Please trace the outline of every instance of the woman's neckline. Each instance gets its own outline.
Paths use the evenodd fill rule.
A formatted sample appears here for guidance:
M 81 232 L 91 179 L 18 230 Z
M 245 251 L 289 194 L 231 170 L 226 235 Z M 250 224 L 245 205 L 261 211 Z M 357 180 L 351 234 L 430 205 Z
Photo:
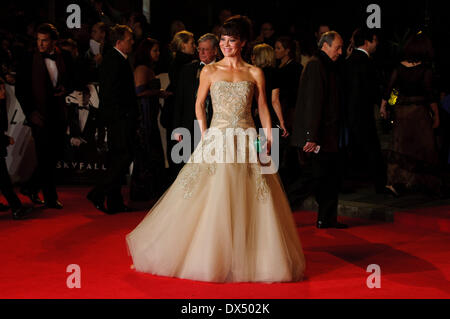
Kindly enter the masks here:
M 236 81 L 232 81 L 220 80 L 216 80 L 218 81 L 213 81 L 211 85 L 215 84 L 216 83 L 223 82 L 233 84 L 239 83 L 246 82 L 254 84 L 254 82 L 248 80 Z

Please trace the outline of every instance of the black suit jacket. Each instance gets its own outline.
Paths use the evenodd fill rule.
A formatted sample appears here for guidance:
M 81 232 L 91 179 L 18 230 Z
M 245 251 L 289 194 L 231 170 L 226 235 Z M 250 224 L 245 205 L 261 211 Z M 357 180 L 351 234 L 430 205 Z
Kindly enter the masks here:
M 199 84 L 198 74 L 200 71 L 200 66 L 199 61 L 196 60 L 183 66 L 181 70 L 177 85 L 176 84 L 175 101 L 175 110 L 173 127 L 175 128 L 182 127 L 187 128 L 192 134 L 194 130 L 195 108 L 196 97 Z
M 364 52 L 355 49 L 345 63 L 345 73 L 344 77 L 345 81 L 345 92 L 346 122 L 350 131 L 350 137 L 354 140 L 362 140 L 367 139 L 368 135 L 375 130 L 374 105 L 380 101 L 381 97 L 379 87 L 378 78 L 375 66 L 372 60 Z
M 294 115 L 293 132 L 290 144 L 303 148 L 306 142 L 314 142 L 321 146 L 321 152 L 337 152 L 339 148 L 339 122 L 340 118 L 339 101 L 339 86 L 336 65 L 324 52 L 320 51 L 317 55 L 312 58 L 305 68 L 301 76 L 295 113 Z
M 134 77 L 129 60 L 125 58 L 114 48 L 105 55 L 99 70 L 99 94 L 100 100 L 99 109 L 102 122 L 108 129 L 108 140 L 109 150 L 114 154 L 122 156 L 132 156 L 135 148 L 138 119 L 139 111 L 135 88 Z
M 175 101 L 175 110 L 173 126 L 174 128 L 183 127 L 188 129 L 191 133 L 191 137 L 194 138 L 194 121 L 196 120 L 195 105 L 199 85 L 200 63 L 198 60 L 192 62 L 187 64 L 182 67 L 176 88 Z M 212 116 L 212 105 L 208 105 L 207 116 L 207 125 L 209 126 Z
M 44 125 L 49 126 L 64 124 L 66 120 L 67 110 L 66 112 L 65 96 L 54 97 L 54 95 L 61 86 L 65 88 L 66 92 L 70 93 L 73 87 L 71 79 L 72 65 L 72 60 L 69 53 L 55 49 L 56 53 L 56 64 L 58 71 L 58 80 L 56 88 L 53 87 L 43 56 L 38 51 L 28 56 L 19 65 L 17 73 L 15 93 L 29 124 L 31 124 L 30 120 L 30 115 L 34 112 L 39 112 L 44 118 Z
M 126 124 L 128 127 L 130 123 L 135 126 L 137 122 L 138 112 L 138 104 L 135 90 L 134 75 L 129 61 L 122 56 L 116 49 L 112 49 L 105 55 L 99 70 L 99 81 L 100 113 L 103 119 L 109 127 L 114 128 Z

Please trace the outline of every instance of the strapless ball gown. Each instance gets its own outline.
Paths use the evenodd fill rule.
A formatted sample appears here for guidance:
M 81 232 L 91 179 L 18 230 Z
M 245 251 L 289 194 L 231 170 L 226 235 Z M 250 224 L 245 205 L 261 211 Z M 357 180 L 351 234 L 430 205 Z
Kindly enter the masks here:
M 126 238 L 129 251 L 136 271 L 165 276 L 211 282 L 289 282 L 302 280 L 305 268 L 305 261 L 302 247 L 289 204 L 278 174 L 261 174 L 262 163 L 253 161 L 220 163 L 209 161 L 194 161 L 211 143 L 211 131 L 207 131 L 188 162 L 182 169 L 173 184 L 160 198 L 142 221 Z M 212 84 L 210 90 L 213 108 L 212 128 L 224 132 L 228 129 L 247 129 L 255 127 L 251 114 L 251 104 L 254 92 L 254 83 L 248 81 L 234 82 L 219 81 Z M 234 139 L 223 139 L 223 152 L 235 151 L 235 154 L 246 153 L 249 160 L 252 146 L 250 142 L 243 146 Z

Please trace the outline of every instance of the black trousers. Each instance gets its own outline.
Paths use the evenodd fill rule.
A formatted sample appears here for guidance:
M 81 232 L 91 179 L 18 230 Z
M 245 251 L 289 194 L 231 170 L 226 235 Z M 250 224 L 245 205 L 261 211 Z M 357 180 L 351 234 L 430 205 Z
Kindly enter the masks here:
M 37 165 L 31 177 L 24 185 L 27 188 L 32 192 L 36 193 L 42 190 L 45 202 L 55 202 L 58 198 L 55 179 L 56 168 L 57 160 L 61 157 L 62 153 L 64 137 L 64 125 L 62 125 L 58 122 L 60 125 L 40 127 L 32 127 L 32 132 L 34 141 Z
M 300 176 L 288 189 L 288 196 L 291 204 L 306 199 L 309 195 L 314 195 L 319 207 L 318 212 L 318 220 L 327 223 L 333 223 L 337 221 L 338 203 L 338 196 L 341 184 L 340 161 L 341 158 L 338 152 L 321 152 L 319 154 L 309 153 L 311 154 L 302 153 L 302 160 Z
M 15 193 L 14 192 L 12 183 L 7 169 L 5 157 L 0 157 L 0 190 L 6 199 L 8 203 L 12 210 L 19 209 L 22 205 L 19 199 Z
M 312 161 L 313 183 L 314 194 L 319 207 L 318 210 L 318 221 L 321 221 L 325 223 L 333 223 L 337 221 L 338 205 L 338 198 L 341 180 L 340 171 L 340 157 L 338 152 L 334 153 L 319 152 L 319 154 L 312 154 Z
M 107 162 L 107 169 L 103 177 L 99 180 L 90 193 L 95 199 L 102 199 L 106 198 L 108 208 L 111 208 L 123 205 L 123 197 L 121 192 L 121 188 L 133 158 L 134 143 L 136 142 L 136 127 L 134 122 L 128 119 L 124 119 L 108 127 L 108 142 L 109 148 Z

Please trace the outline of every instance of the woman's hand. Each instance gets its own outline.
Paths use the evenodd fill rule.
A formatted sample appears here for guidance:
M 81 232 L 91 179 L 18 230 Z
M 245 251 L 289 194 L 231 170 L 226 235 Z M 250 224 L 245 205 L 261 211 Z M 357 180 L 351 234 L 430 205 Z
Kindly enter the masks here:
M 317 143 L 311 142 L 307 142 L 304 147 L 303 150 L 303 151 L 307 153 L 311 153 L 315 151 L 317 147 Z
M 380 115 L 382 119 L 387 119 L 387 114 L 386 105 L 381 105 L 380 110 Z
M 432 128 L 434 129 L 438 128 L 440 124 L 440 120 L 438 115 L 435 115 L 433 118 L 433 123 Z
M 287 130 L 285 126 L 285 124 L 286 123 L 282 122 L 280 123 L 280 127 L 282 131 L 282 135 L 280 135 L 284 138 L 287 138 L 289 136 L 289 132 Z
M 161 89 L 159 93 L 159 97 L 165 99 L 170 96 L 174 94 L 172 92 Z

